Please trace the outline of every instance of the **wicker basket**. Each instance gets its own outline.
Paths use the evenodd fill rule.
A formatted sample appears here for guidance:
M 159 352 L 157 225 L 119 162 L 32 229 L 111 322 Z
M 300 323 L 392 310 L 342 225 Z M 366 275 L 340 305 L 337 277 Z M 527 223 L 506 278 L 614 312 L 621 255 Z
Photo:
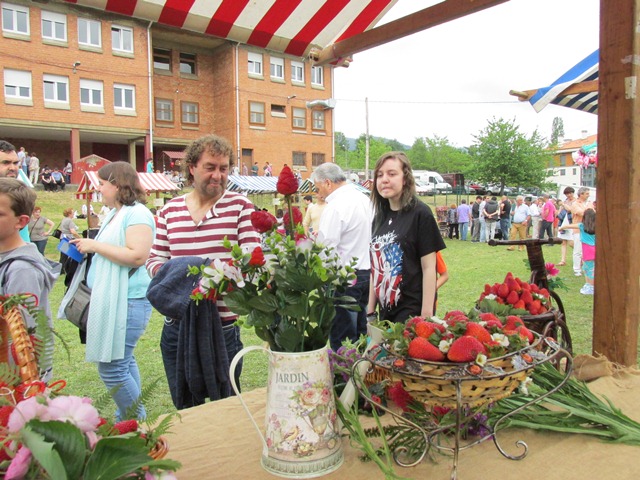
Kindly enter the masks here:
M 18 306 L 16 306 L 6 311 L 0 309 L 0 362 L 8 362 L 10 344 L 13 344 L 16 355 L 17 364 L 22 382 L 34 382 L 39 380 L 39 370 L 35 353 L 35 349 L 26 328 L 24 320 Z
M 372 376 L 366 378 L 367 383 L 373 380 L 379 381 L 384 377 L 395 383 L 399 380 L 407 392 L 430 408 L 436 406 L 455 408 L 459 405 L 466 405 L 473 408 L 509 396 L 526 379 L 528 372 L 534 368 L 535 362 L 529 363 L 522 358 L 526 352 L 536 356 L 541 355 L 537 352 L 542 338 L 537 335 L 534 343 L 522 350 L 488 360 L 481 373 L 474 375 L 468 370 L 473 363 L 432 362 L 401 357 L 394 353 L 393 349 L 386 345 L 370 350 L 369 360 L 375 365 Z M 458 390 L 460 391 L 460 403 L 457 398 Z
M 169 450 L 169 445 L 167 440 L 164 436 L 160 436 L 157 441 L 153 448 L 150 450 L 149 454 L 154 460 L 158 460 L 164 458 L 167 454 Z

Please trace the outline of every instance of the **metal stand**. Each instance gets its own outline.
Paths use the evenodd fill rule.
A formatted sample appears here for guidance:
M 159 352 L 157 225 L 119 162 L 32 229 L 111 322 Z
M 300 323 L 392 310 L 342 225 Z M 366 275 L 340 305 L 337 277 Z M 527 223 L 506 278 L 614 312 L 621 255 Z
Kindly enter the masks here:
M 553 362 L 556 368 L 564 367 L 565 378 L 555 388 L 510 412 L 497 420 L 492 426 L 488 426 L 489 433 L 466 444 L 461 443 L 461 427 L 471 419 L 477 411 L 486 405 L 490 400 L 472 410 L 470 414 L 465 416 L 462 401 L 462 383 L 471 381 L 478 382 L 479 377 L 464 372 L 465 368 L 460 369 L 451 380 L 455 385 L 456 395 L 455 422 L 445 425 L 419 425 L 394 411 L 373 400 L 369 394 L 362 377 L 358 375 L 358 363 L 367 362 L 372 366 L 389 369 L 387 365 L 381 366 L 375 359 L 363 358 L 357 361 L 352 368 L 352 381 L 358 391 L 369 403 L 391 415 L 397 423 L 402 424 L 416 430 L 424 436 L 425 444 L 424 450 L 412 458 L 408 458 L 408 448 L 400 446 L 393 451 L 394 462 L 402 467 L 412 467 L 423 461 L 430 447 L 453 455 L 453 464 L 451 474 L 451 480 L 457 479 L 457 473 L 459 452 L 465 450 L 491 438 L 499 452 L 505 457 L 512 460 L 521 460 L 528 454 L 528 446 L 524 441 L 518 440 L 515 445 L 524 451 L 515 455 L 509 454 L 501 445 L 496 435 L 501 424 L 509 417 L 532 405 L 541 401 L 561 388 L 566 383 L 572 372 L 573 363 L 571 355 L 554 340 L 549 337 L 542 340 L 545 347 L 544 351 L 531 348 L 523 350 L 514 360 L 514 370 L 507 372 L 485 368 L 482 378 L 487 380 L 509 376 L 527 370 L 531 370 L 536 366 L 546 362 Z M 440 441 L 441 434 L 445 435 L 453 432 L 453 446 L 442 445 Z M 426 375 L 420 375 L 427 382 L 431 379 L 441 379 L 443 378 Z M 532 357 L 532 362 L 526 362 L 522 357 L 525 353 Z M 387 439 L 387 443 L 392 443 L 397 438 L 397 434 Z

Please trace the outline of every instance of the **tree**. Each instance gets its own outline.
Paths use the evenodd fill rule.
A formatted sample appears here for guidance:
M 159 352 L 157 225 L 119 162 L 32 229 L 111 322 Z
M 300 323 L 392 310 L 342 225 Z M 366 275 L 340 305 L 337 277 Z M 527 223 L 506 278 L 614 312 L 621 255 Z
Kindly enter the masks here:
M 563 119 L 560 117 L 554 117 L 552 125 L 552 131 L 550 139 L 550 145 L 557 145 L 559 139 L 565 135 L 563 123 Z
M 546 167 L 552 157 L 552 153 L 544 140 L 536 130 L 529 138 L 519 131 L 519 127 L 515 125 L 515 120 L 494 119 L 488 122 L 487 127 L 474 137 L 476 141 L 472 149 L 474 165 L 471 172 L 477 180 L 483 183 L 495 183 L 500 185 L 500 191 L 507 184 L 515 186 L 541 186 L 546 178 Z
M 429 169 L 441 173 L 456 173 L 463 172 L 469 168 L 470 160 L 469 155 L 450 144 L 447 137 L 441 137 L 435 136 L 431 138 L 428 137 L 425 139 Z
M 334 134 L 335 158 L 334 161 L 344 169 L 349 169 L 349 164 L 348 151 L 349 143 L 347 138 L 343 132 L 335 131 Z
M 415 140 L 411 148 L 407 153 L 407 155 L 411 163 L 413 169 L 427 169 L 427 150 L 424 138 L 418 136 Z

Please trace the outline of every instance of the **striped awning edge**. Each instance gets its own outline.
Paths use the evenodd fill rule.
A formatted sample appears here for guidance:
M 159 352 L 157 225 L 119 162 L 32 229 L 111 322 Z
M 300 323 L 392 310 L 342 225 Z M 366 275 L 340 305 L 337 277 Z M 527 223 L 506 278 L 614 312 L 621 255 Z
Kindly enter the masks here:
M 146 173 L 138 172 L 139 179 L 144 190 L 148 194 L 159 192 L 180 191 L 179 187 L 163 174 L 159 173 Z M 88 194 L 92 195 L 98 189 L 98 175 L 96 171 L 86 171 L 79 185 L 75 196 L 79 199 L 86 199 Z

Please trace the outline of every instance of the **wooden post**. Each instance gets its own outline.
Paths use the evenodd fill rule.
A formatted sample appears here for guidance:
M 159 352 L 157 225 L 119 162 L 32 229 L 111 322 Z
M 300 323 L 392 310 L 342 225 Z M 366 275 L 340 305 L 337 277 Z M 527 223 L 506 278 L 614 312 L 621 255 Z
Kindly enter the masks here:
M 637 247 L 640 236 L 640 142 L 640 105 L 639 92 L 636 82 L 640 69 L 640 41 L 637 26 L 640 19 L 640 0 L 602 0 L 600 14 L 600 36 L 598 145 L 596 263 L 593 335 L 593 352 L 606 355 L 611 361 L 626 365 L 637 365 L 638 324 L 640 305 L 640 258 Z

